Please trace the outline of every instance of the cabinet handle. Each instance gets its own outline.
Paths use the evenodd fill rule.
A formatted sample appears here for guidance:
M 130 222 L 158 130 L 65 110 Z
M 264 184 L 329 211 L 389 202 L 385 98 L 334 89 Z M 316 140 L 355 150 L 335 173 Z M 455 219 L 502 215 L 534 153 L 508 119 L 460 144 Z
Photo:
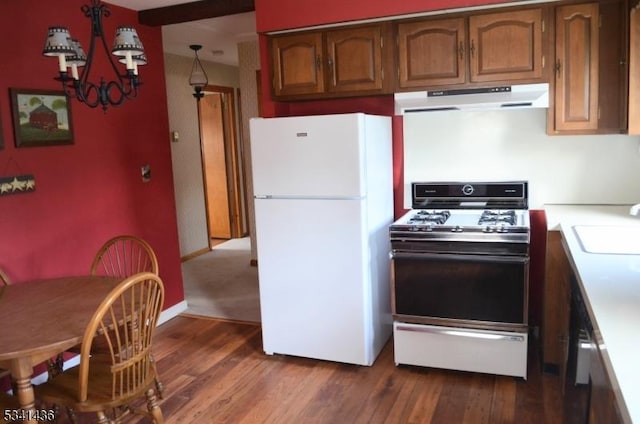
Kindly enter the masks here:
M 332 75 L 334 74 L 333 63 L 332 57 L 330 55 L 328 58 L 328 68 Z
M 322 61 L 320 55 L 318 55 L 316 59 L 316 66 L 318 70 L 320 70 L 322 65 Z
M 560 59 L 557 59 L 555 66 L 556 77 L 557 75 L 558 79 L 560 76 L 561 68 L 561 64 Z
M 464 47 L 464 43 L 461 41 L 459 43 L 459 48 L 458 48 L 460 59 L 464 59 L 464 51 L 465 51 Z
M 471 58 L 474 58 L 475 48 L 475 43 L 473 39 L 471 40 L 470 53 Z

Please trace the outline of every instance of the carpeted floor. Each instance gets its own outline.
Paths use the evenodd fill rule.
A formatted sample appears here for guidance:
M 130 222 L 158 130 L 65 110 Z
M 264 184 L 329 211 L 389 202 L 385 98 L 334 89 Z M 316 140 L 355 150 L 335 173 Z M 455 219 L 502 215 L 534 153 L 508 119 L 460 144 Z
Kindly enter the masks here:
M 250 265 L 250 238 L 232 239 L 217 246 L 210 252 L 187 261 L 182 264 L 182 271 L 186 301 L 188 305 L 187 314 L 242 321 L 259 322 L 260 318 L 258 279 L 257 267 Z

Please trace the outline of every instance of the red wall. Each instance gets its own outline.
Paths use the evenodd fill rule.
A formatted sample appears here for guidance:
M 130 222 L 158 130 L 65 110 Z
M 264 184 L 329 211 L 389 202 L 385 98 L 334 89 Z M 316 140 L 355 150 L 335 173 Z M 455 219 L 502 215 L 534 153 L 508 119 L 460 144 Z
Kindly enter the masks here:
M 15 148 L 8 88 L 60 89 L 59 83 L 53 79 L 57 72 L 57 59 L 41 56 L 48 26 L 66 25 L 88 52 L 90 38 L 89 21 L 79 9 L 89 0 L 71 0 L 48 2 L 37 0 L 0 2 L 0 26 L 13 37 L 0 45 L 0 115 L 5 148 L 0 151 L 0 176 L 34 174 L 36 182 L 36 191 L 0 197 L 0 266 L 16 284 L 38 278 L 87 274 L 93 256 L 104 241 L 117 234 L 129 233 L 145 238 L 157 253 L 161 276 L 165 284 L 167 307 L 184 300 L 180 262 L 173 185 L 161 33 L 161 27 L 145 27 L 137 23 L 137 13 L 127 9 L 111 7 L 112 15 L 104 19 L 107 42 L 110 48 L 116 26 L 126 24 L 135 26 L 144 44 L 149 62 L 140 72 L 143 83 L 138 98 L 103 113 L 100 108 L 91 109 L 75 100 L 70 101 L 75 144 L 67 146 Z M 97 80 L 101 76 L 112 78 L 102 50 L 98 50 L 90 79 Z M 152 179 L 147 183 L 142 183 L 140 166 L 151 165 Z
M 408 0 L 399 1 L 377 0 L 309 0 L 305 1 L 293 0 L 255 0 L 257 29 L 259 33 L 318 25 L 433 11 L 437 10 L 504 3 L 508 3 L 502 0 Z M 394 108 L 393 95 L 348 99 L 296 102 L 272 102 L 270 91 L 271 84 L 269 72 L 262 72 L 262 95 L 261 104 L 264 117 L 320 114 L 327 113 L 361 112 L 392 116 Z M 540 325 L 542 316 L 542 284 L 544 277 L 544 258 L 546 234 L 546 223 L 543 211 L 532 211 L 532 237 L 530 275 L 530 324 Z M 393 116 L 394 206 L 395 214 L 398 218 L 405 210 L 403 206 L 403 117 Z M 261 69 L 269 69 L 267 38 L 261 34 L 260 39 Z

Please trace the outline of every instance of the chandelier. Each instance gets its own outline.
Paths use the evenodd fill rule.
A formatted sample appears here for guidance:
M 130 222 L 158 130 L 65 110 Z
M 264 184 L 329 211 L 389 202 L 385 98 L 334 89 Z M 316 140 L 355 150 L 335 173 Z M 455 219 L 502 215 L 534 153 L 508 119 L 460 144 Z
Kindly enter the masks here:
M 208 78 L 204 69 L 200 61 L 198 56 L 198 52 L 202 47 L 201 45 L 197 45 L 189 45 L 189 48 L 194 51 L 195 56 L 189 80 L 189 83 L 194 89 L 193 97 L 194 96 L 198 102 L 204 95 L 203 89 L 205 88 L 208 83 Z
M 82 6 L 81 10 L 91 21 L 91 29 L 92 35 L 88 55 L 84 51 L 78 40 L 72 39 L 68 28 L 59 26 L 50 27 L 43 52 L 44 56 L 57 56 L 59 63 L 59 76 L 54 78 L 62 83 L 63 90 L 68 97 L 77 99 L 91 108 L 95 108 L 100 105 L 105 112 L 109 106 L 117 106 L 137 96 L 138 88 L 141 83 L 138 76 L 138 66 L 145 65 L 147 61 L 142 43 L 133 27 L 127 26 L 117 26 L 111 56 L 104 37 L 102 22 L 102 17 L 109 17 L 111 13 L 109 9 L 98 0 L 91 0 L 91 4 Z M 96 44 L 101 44 L 115 75 L 114 79 L 107 81 L 101 76 L 98 83 L 89 80 Z M 119 63 L 125 64 L 126 70 L 121 73 L 114 60 L 114 56 Z M 82 66 L 81 74 L 77 71 Z M 67 70 L 71 69 L 71 76 Z

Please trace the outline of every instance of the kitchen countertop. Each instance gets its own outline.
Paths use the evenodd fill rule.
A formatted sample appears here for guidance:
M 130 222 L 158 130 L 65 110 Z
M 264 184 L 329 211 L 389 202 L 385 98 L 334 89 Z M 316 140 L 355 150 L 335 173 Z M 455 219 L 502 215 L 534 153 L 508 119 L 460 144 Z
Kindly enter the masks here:
M 584 252 L 573 226 L 578 225 L 607 225 L 640 226 L 640 218 L 629 215 L 630 205 L 610 206 L 606 205 L 544 205 L 549 229 L 562 231 L 569 259 L 572 264 L 593 324 L 596 341 L 600 346 L 606 368 L 612 383 L 620 411 L 625 421 L 640 423 L 640 362 L 639 358 L 640 354 L 640 255 L 622 254 L 598 254 Z

